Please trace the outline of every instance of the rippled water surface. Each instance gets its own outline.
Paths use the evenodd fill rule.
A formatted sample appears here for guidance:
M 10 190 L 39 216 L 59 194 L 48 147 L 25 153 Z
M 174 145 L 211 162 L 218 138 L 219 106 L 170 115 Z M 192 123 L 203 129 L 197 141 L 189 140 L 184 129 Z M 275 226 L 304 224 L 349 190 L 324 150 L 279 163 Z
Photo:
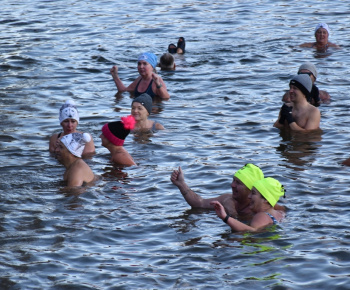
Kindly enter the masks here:
M 350 289 L 350 233 L 349 169 L 340 163 L 349 156 L 349 85 L 350 65 L 348 40 L 350 17 L 347 1 L 160 1 L 74 1 L 6 0 L 1 2 L 0 21 L 1 54 L 0 67 L 0 169 L 1 173 L 0 236 L 0 281 L 1 289 L 246 289 Z M 151 118 L 163 124 L 166 130 L 144 138 L 129 135 L 124 145 L 135 159 L 137 166 L 117 170 L 109 161 L 109 152 L 100 145 L 99 134 L 103 124 L 129 114 L 131 101 L 129 94 L 116 95 L 116 89 L 109 72 L 112 65 L 118 64 L 121 78 L 127 85 L 137 77 L 136 58 L 142 51 L 152 51 L 159 57 L 180 36 L 186 37 L 186 55 L 176 56 L 177 70 L 173 72 L 159 72 L 167 84 L 171 99 L 157 105 Z M 266 175 L 277 178 L 287 187 L 287 198 L 281 202 L 288 207 L 288 218 L 278 226 L 260 234 L 235 234 L 211 211 L 191 209 L 169 179 L 172 171 L 180 165 L 191 188 L 206 198 L 229 192 L 233 173 L 248 161 L 261 166 Z M 96 155 L 86 161 L 101 180 L 80 195 L 75 195 L 64 189 L 62 181 L 63 166 L 48 154 L 48 140 L 51 135 L 60 131 L 57 111 L 68 97 L 76 101 L 80 114 L 79 130 L 90 132 L 95 139 Z M 331 93 L 332 101 L 320 107 L 322 132 L 306 135 L 282 133 L 271 126 L 277 117 L 283 93 L 288 87 L 289 80 L 303 61 L 312 61 L 318 68 L 318 87 Z M 330 40 L 342 46 L 340 50 L 318 55 L 314 50 L 298 48 L 298 44 L 314 41 L 313 30 L 318 22 L 327 22 L 333 31 Z

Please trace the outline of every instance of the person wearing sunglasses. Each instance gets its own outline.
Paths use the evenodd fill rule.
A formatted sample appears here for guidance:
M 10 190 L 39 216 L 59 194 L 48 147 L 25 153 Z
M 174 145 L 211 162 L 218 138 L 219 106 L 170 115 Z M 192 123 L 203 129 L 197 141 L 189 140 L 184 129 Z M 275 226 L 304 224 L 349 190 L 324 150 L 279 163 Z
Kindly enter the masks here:
M 303 74 L 307 74 L 310 78 L 312 82 L 312 89 L 307 99 L 308 102 L 313 105 L 317 107 L 322 103 L 329 103 L 331 98 L 328 92 L 323 90 L 319 90 L 315 83 L 317 76 L 317 70 L 314 64 L 310 63 L 311 62 L 306 62 L 301 65 L 298 70 L 298 75 Z M 290 98 L 289 91 L 288 91 L 283 95 L 282 100 L 283 102 L 288 103 L 290 102 Z

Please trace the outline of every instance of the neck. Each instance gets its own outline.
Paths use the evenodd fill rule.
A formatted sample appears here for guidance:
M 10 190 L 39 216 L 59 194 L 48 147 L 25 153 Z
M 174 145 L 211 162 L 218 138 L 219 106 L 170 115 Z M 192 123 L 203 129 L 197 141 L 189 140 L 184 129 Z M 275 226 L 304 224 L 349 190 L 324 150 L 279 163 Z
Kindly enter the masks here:
M 271 215 L 274 210 L 273 208 L 270 204 L 266 204 L 262 206 L 261 211 L 270 213 Z
M 148 81 L 152 80 L 152 74 L 148 75 L 145 75 L 141 76 L 142 80 L 144 81 Z
M 124 151 L 124 147 L 122 146 L 118 146 L 111 144 L 110 145 L 106 147 L 110 152 L 112 156 L 117 153 L 121 153 L 119 152 Z
M 140 129 L 149 127 L 148 126 L 149 121 L 146 117 L 146 119 L 138 120 L 135 125 L 135 128 Z
M 238 210 L 239 212 L 243 212 L 244 210 L 250 206 L 250 201 L 251 200 L 247 199 L 244 201 L 237 201 L 238 206 Z
M 306 97 L 303 98 L 303 99 L 296 101 L 293 102 L 293 108 L 297 109 L 300 108 L 304 107 L 304 106 L 308 105 L 308 103 Z
M 71 154 L 66 160 L 62 160 L 64 161 L 62 162 L 65 167 L 67 170 L 78 161 L 81 159 Z
M 326 50 L 328 47 L 328 41 L 326 42 L 316 42 L 316 48 L 319 50 Z

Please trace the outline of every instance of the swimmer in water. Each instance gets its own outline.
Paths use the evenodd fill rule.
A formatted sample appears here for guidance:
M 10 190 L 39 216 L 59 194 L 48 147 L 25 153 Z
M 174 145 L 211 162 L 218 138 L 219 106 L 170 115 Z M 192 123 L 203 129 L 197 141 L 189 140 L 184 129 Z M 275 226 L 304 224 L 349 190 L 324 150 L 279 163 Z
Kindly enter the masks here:
M 59 113 L 59 121 L 63 131 L 57 134 L 51 135 L 49 143 L 49 152 L 54 153 L 58 144 L 59 138 L 68 134 L 77 132 L 77 126 L 79 122 L 79 114 L 76 106 L 73 100 L 67 100 L 61 107 Z M 82 155 L 91 155 L 95 153 L 95 146 L 92 138 L 90 134 L 90 141 L 85 145 L 84 150 Z
M 318 23 L 315 29 L 315 33 L 314 33 L 316 41 L 311 43 L 305 43 L 300 45 L 300 47 L 313 48 L 314 48 L 319 52 L 326 52 L 328 48 L 332 47 L 335 48 L 339 48 L 341 47 L 337 45 L 328 41 L 328 39 L 330 35 L 330 31 L 329 26 L 325 23 Z
M 281 196 L 285 195 L 284 187 L 274 178 L 267 177 L 254 183 L 249 198 L 250 202 L 249 206 L 254 215 L 252 219 L 248 225 L 237 220 L 226 213 L 224 208 L 219 201 L 212 201 L 211 203 L 214 207 L 217 215 L 235 231 L 240 232 L 248 231 L 253 232 L 258 231 L 270 225 L 274 225 L 281 221 L 285 216 L 284 212 L 279 210 L 275 210 L 274 207 Z
M 172 54 L 168 53 L 164 53 L 160 58 L 159 67 L 160 67 L 162 71 L 174 71 L 176 68 L 175 60 Z
M 319 129 L 321 115 L 318 108 L 308 103 L 307 98 L 311 92 L 312 86 L 312 82 L 309 76 L 305 74 L 301 74 L 293 77 L 290 82 L 289 86 L 290 86 L 289 94 L 291 103 L 285 104 L 281 107 L 279 115 L 277 120 L 274 124 L 274 127 L 281 128 L 288 128 L 295 131 L 300 131 L 300 132 L 312 130 Z
M 87 143 L 91 141 L 91 136 L 87 133 L 70 133 L 60 138 L 58 142 L 58 146 L 56 148 L 56 157 L 59 162 L 65 166 L 66 170 L 63 178 L 67 183 L 67 187 L 73 187 L 82 186 L 90 183 L 95 180 L 95 175 L 87 164 L 81 158 L 84 148 Z
M 119 77 L 118 72 L 118 68 L 116 65 L 111 68 L 110 72 L 116 85 L 119 92 L 123 92 L 125 91 L 134 93 L 134 98 L 144 93 L 146 93 L 154 99 L 156 96 L 163 100 L 168 100 L 170 97 L 165 84 L 161 77 L 156 73 L 157 59 L 156 55 L 149 52 L 145 52 L 138 57 L 138 61 L 137 66 L 140 76 L 128 86 L 125 86 Z
M 215 203 L 211 203 L 214 201 L 219 202 L 224 208 L 227 214 L 235 218 L 239 217 L 242 219 L 250 219 L 253 213 L 250 207 L 250 202 L 249 197 L 252 187 L 255 182 L 264 178 L 264 174 L 260 168 L 254 164 L 248 163 L 235 173 L 231 184 L 232 194 L 224 194 L 217 197 L 205 199 L 191 190 L 185 182 L 183 173 L 180 166 L 178 170 L 174 170 L 171 176 L 171 182 L 178 187 L 181 193 L 189 205 L 193 208 L 197 208 L 214 209 Z M 276 204 L 275 208 L 279 210 L 286 210 L 283 206 Z
M 100 136 L 102 145 L 110 151 L 111 155 L 111 162 L 117 165 L 125 166 L 129 166 L 136 165 L 132 157 L 123 146 L 125 138 L 127 137 L 132 129 L 134 129 L 135 121 L 134 117 L 130 115 L 126 117 L 122 117 L 120 121 L 113 122 L 105 124 L 102 128 L 102 132 Z
M 315 83 L 317 76 L 317 71 L 315 65 L 309 62 L 306 62 L 300 66 L 298 70 L 298 74 L 305 74 L 309 75 L 312 82 L 312 89 L 310 94 L 308 98 L 308 102 L 317 107 L 322 103 L 329 103 L 331 98 L 328 92 L 323 90 L 319 90 Z M 289 91 L 287 91 L 282 98 L 282 101 L 286 103 L 290 103 L 290 98 Z
M 155 132 L 159 130 L 163 130 L 164 129 L 163 125 L 154 121 L 148 119 L 148 116 L 151 114 L 152 110 L 152 99 L 149 95 L 145 94 L 142 94 L 136 98 L 132 101 L 131 112 L 132 115 L 135 119 L 136 123 L 134 129 L 134 131 L 150 131 Z

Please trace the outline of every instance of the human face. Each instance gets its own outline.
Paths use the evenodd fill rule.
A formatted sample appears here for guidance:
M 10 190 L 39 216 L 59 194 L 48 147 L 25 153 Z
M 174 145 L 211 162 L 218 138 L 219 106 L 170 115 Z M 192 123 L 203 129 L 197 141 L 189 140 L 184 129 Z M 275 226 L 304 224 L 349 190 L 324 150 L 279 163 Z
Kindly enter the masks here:
M 236 177 L 233 177 L 233 180 L 231 184 L 232 192 L 232 196 L 235 200 L 243 202 L 247 199 L 250 193 L 250 191 L 247 187 L 241 180 Z
M 105 147 L 106 147 L 109 142 L 109 140 L 105 137 L 103 133 L 101 133 L 99 137 L 101 138 L 101 145 Z
M 153 71 L 153 67 L 147 62 L 145 61 L 138 61 L 138 71 L 141 76 L 144 76 L 151 75 Z
M 296 101 L 301 98 L 303 97 L 305 98 L 304 94 L 303 94 L 299 88 L 293 85 L 290 85 L 290 91 L 289 89 L 290 98 L 291 102 Z
M 71 133 L 75 133 L 78 123 L 75 119 L 71 119 L 69 118 L 62 121 L 61 125 L 63 129 L 64 135 L 70 134 Z
M 314 83 L 316 79 L 315 79 L 314 75 L 310 71 L 306 69 L 303 69 L 299 71 L 298 74 L 305 74 L 309 75 L 312 81 L 312 83 Z
M 67 155 L 68 154 L 70 153 L 64 144 L 59 140 L 57 146 L 55 150 L 55 156 L 58 161 L 62 163 L 62 161 Z
M 250 207 L 252 211 L 256 213 L 261 211 L 263 207 L 262 206 L 266 201 L 265 199 L 255 187 L 253 187 L 250 194 L 248 198 L 250 199 Z
M 324 28 L 320 28 L 316 31 L 315 35 L 316 41 L 317 43 L 326 44 L 328 43 L 328 31 Z
M 147 110 L 142 104 L 137 102 L 133 102 L 131 110 L 131 115 L 135 118 L 136 122 L 147 119 L 149 114 Z

